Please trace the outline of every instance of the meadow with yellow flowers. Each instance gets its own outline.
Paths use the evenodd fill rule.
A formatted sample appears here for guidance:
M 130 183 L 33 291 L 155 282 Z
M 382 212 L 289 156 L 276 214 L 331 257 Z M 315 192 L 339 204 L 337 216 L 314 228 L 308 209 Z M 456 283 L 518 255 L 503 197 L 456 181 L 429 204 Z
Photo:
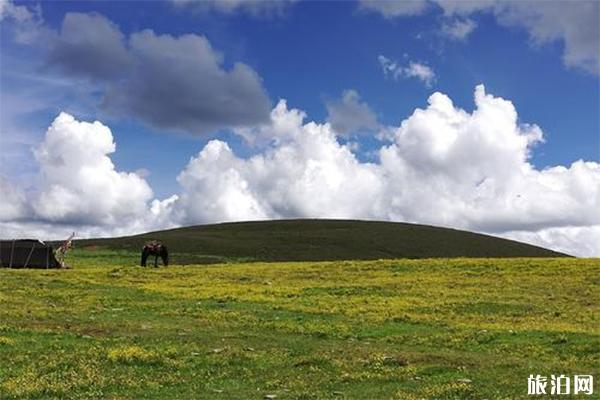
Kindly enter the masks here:
M 71 255 L 72 270 L 0 270 L 0 399 L 438 399 L 510 399 L 527 397 L 527 379 L 530 374 L 592 374 L 600 379 L 600 260 L 565 258 L 533 259 L 447 259 L 309 262 L 240 263 L 139 268 L 137 254 L 120 251 L 78 249 Z

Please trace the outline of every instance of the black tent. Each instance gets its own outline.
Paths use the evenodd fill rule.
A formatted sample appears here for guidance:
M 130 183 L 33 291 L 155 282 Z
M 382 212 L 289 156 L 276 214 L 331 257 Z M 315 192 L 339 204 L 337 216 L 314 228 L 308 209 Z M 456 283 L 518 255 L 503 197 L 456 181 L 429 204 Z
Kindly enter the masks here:
M 52 247 L 38 240 L 12 240 L 10 241 L 0 241 L 0 266 L 11 268 L 61 268 L 61 264 L 55 257 Z

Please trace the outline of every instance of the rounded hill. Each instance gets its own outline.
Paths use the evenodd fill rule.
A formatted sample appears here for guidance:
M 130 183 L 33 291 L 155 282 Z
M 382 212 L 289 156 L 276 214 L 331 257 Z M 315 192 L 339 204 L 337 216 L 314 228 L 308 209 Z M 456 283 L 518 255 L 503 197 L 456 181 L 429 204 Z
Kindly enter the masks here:
M 300 219 L 227 223 L 193 226 L 147 233 L 128 237 L 82 240 L 78 241 L 78 247 L 91 248 L 98 247 L 102 248 L 137 251 L 149 240 L 158 239 L 167 245 L 172 255 L 172 261 L 177 264 L 206 263 L 237 260 L 256 261 L 313 261 L 336 260 L 360 260 L 402 258 L 500 257 L 564 257 L 568 255 L 512 240 L 460 230 L 415 224 L 373 221 Z

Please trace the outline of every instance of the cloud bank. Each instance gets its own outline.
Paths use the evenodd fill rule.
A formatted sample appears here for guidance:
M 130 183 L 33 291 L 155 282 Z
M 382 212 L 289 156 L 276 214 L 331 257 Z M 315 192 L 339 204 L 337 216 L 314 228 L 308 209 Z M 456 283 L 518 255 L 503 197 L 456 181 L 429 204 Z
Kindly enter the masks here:
M 179 175 L 180 193 L 162 201 L 153 198 L 152 192 L 145 180 L 136 174 L 117 171 L 109 158 L 115 147 L 110 130 L 100 123 L 79 122 L 67 114 L 60 114 L 49 128 L 44 142 L 34 151 L 41 170 L 39 188 L 17 188 L 5 179 L 0 183 L 11 198 L 10 206 L 0 207 L 1 228 L 12 235 L 39 232 L 50 235 L 61 229 L 67 231 L 83 226 L 85 234 L 124 234 L 162 227 L 213 222 L 301 217 L 372 219 L 432 224 L 484 232 L 522 240 L 578 255 L 600 256 L 600 163 L 579 160 L 568 166 L 559 166 L 538 170 L 529 163 L 530 154 L 544 138 L 538 126 L 519 123 L 517 112 L 510 101 L 487 94 L 480 84 L 474 93 L 475 109 L 471 113 L 456 107 L 448 96 L 438 92 L 431 95 L 425 108 L 416 110 L 393 131 L 393 141 L 380 147 L 377 162 L 360 162 L 349 146 L 341 143 L 330 123 L 305 122 L 306 115 L 302 111 L 289 108 L 283 99 L 271 112 L 269 122 L 255 128 L 254 134 L 270 139 L 262 151 L 248 159 L 237 156 L 225 141 L 212 140 L 193 158 Z

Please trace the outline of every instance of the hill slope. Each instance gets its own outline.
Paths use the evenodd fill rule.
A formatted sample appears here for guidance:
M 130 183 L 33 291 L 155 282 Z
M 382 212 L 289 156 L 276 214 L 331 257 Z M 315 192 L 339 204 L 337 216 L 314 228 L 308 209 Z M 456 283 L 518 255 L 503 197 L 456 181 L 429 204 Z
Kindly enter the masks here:
M 118 238 L 83 240 L 77 241 L 78 248 L 96 246 L 112 249 L 138 251 L 146 241 L 153 239 L 161 240 L 169 247 L 173 262 L 181 264 L 211 262 L 227 260 L 291 261 L 346 260 L 362 260 L 392 258 L 486 257 L 560 257 L 566 255 L 549 250 L 518 242 L 475 233 L 445 228 L 403 223 L 343 220 L 276 220 L 269 221 L 229 223 L 194 226 Z

